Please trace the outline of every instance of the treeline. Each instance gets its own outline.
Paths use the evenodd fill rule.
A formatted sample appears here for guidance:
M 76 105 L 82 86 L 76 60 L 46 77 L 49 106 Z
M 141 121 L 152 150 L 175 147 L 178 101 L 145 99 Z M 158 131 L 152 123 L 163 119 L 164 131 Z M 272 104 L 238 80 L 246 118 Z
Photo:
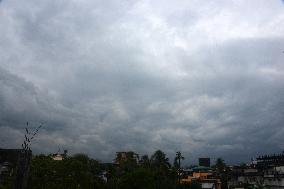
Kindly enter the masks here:
M 96 160 L 90 158 L 84 154 L 77 154 L 73 156 L 66 156 L 60 161 L 53 160 L 51 156 L 39 155 L 33 157 L 30 168 L 29 184 L 28 188 L 33 189 L 102 189 L 174 189 L 178 188 L 201 189 L 200 184 L 194 182 L 189 185 L 178 185 L 178 164 L 171 165 L 165 153 L 159 150 L 158 150 L 149 157 L 145 155 L 139 158 L 134 152 L 127 152 L 123 154 L 118 153 L 114 164 L 103 164 Z M 176 158 L 174 162 L 178 162 Z

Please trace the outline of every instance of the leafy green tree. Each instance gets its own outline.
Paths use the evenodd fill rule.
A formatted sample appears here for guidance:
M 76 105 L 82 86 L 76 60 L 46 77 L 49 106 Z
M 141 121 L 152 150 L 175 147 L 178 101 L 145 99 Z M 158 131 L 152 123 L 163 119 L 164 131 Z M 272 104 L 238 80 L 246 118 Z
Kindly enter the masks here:
M 155 153 L 151 156 L 150 163 L 152 172 L 154 173 L 156 184 L 155 188 L 160 189 L 160 188 L 163 189 L 174 188 L 175 186 L 175 179 L 171 177 L 171 172 L 170 167 L 171 169 L 171 164 L 169 163 L 169 159 L 167 158 L 165 153 L 160 150 L 158 150 L 154 152 Z
M 36 189 L 77 189 L 81 188 L 88 189 L 94 188 L 96 186 L 102 187 L 104 184 L 102 180 L 98 176 L 100 172 L 99 163 L 95 160 L 90 159 L 87 155 L 82 154 L 78 154 L 71 157 L 66 157 L 61 161 L 57 161 L 53 160 L 50 156 L 41 155 L 33 157 L 31 164 L 30 176 L 29 181 L 29 187 L 27 188 Z
M 139 158 L 137 154 L 131 151 L 128 152 L 118 153 L 115 159 L 115 161 L 118 165 L 118 167 L 120 174 L 122 174 L 128 171 L 130 171 L 136 168 L 137 168 L 138 164 L 138 160 Z
M 120 185 L 119 183 L 120 188 L 127 189 L 155 189 L 155 178 L 151 170 L 143 168 L 138 168 L 134 170 L 123 175 L 120 181 Z
M 151 162 L 151 167 L 163 169 L 165 171 L 167 171 L 171 166 L 169 162 L 169 159 L 167 158 L 165 153 L 160 150 L 156 150 L 158 151 L 155 151 L 153 155 L 151 157 L 150 164 Z

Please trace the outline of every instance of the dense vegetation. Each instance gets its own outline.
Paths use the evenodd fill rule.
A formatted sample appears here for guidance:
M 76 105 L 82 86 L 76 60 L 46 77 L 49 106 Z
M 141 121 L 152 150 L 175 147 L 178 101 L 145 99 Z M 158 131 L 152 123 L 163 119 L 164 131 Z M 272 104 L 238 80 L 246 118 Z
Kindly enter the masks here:
M 102 164 L 98 161 L 90 158 L 86 155 L 82 154 L 78 154 L 71 157 L 66 156 L 62 161 L 56 161 L 52 160 L 51 156 L 42 155 L 34 156 L 32 160 L 30 172 L 29 185 L 29 189 L 77 189 L 81 188 L 86 189 L 147 189 L 167 189 L 184 188 L 201 189 L 200 185 L 195 183 L 187 186 L 177 186 L 177 167 L 170 164 L 168 159 L 163 151 L 157 150 L 150 158 L 146 155 L 145 155 L 138 159 L 135 153 L 131 152 L 127 152 L 126 157 L 122 157 L 118 154 L 115 160 L 116 164 Z M 101 175 L 105 175 L 107 180 Z

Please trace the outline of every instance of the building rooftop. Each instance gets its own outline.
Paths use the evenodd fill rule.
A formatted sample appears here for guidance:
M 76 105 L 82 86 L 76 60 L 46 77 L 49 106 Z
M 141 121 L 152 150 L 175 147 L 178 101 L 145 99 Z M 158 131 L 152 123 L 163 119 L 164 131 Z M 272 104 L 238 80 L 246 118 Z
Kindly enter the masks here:
M 212 170 L 210 167 L 200 166 L 198 166 L 191 169 L 194 171 L 207 171 Z

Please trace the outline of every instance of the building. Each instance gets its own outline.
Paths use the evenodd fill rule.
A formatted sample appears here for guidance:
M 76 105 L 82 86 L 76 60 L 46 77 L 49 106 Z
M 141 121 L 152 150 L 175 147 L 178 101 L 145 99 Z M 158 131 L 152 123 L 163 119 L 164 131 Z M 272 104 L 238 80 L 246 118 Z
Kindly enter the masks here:
M 53 154 L 52 157 L 52 159 L 56 161 L 60 161 L 64 159 L 63 158 L 62 154 L 56 153 L 58 154 Z
M 199 158 L 199 166 L 211 167 L 210 166 L 210 158 Z
M 221 181 L 220 179 L 213 170 L 209 167 L 202 166 L 198 166 L 191 169 L 192 170 L 187 170 L 183 171 L 183 178 L 181 179 L 181 183 L 185 183 L 184 184 L 193 182 L 197 182 L 201 184 L 202 189 L 221 189 Z
M 229 188 L 244 188 L 250 185 L 255 186 L 259 186 L 272 189 L 284 189 L 284 153 L 276 155 L 268 155 L 260 156 L 246 165 L 232 167 L 229 177 L 229 183 L 228 181 Z
M 54 154 L 51 155 L 52 159 L 56 161 L 60 161 L 64 159 L 66 156 L 67 158 L 67 155 L 68 151 L 66 150 L 65 149 L 63 154 L 60 154 L 60 150 L 58 150 L 58 152 Z

